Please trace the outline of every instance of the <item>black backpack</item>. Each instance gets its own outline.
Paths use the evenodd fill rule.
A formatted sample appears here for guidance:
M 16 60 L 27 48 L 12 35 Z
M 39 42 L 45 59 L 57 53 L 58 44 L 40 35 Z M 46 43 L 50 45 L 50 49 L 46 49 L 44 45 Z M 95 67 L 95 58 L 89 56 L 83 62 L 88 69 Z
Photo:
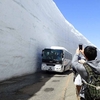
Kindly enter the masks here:
M 93 69 L 94 68 L 90 68 L 92 67 L 87 63 L 84 63 L 83 65 L 85 68 L 88 74 L 87 83 L 86 81 L 82 82 L 86 85 L 85 93 L 85 97 L 86 99 L 84 100 L 93 100 L 97 99 L 100 100 L 100 74 L 95 73 Z

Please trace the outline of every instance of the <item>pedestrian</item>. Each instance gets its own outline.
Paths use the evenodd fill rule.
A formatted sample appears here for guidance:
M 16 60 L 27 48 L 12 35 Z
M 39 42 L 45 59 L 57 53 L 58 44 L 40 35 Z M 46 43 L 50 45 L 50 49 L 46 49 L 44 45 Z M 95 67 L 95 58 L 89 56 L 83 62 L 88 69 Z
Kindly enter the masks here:
M 87 46 L 81 50 L 78 49 L 80 48 L 77 49 L 75 55 L 73 57 L 72 62 L 72 66 L 77 72 L 81 77 L 83 81 L 84 79 L 87 83 L 88 80 L 87 80 L 89 76 L 87 72 L 85 66 L 84 68 L 84 63 L 86 63 L 90 65 L 92 67 L 90 68 L 94 70 L 93 71 L 97 73 L 99 76 L 100 74 L 100 64 L 99 60 L 98 62 L 96 58 L 97 56 L 97 51 L 96 47 L 92 46 Z M 86 94 L 87 96 L 86 92 L 87 86 L 88 85 L 84 84 L 84 82 L 83 82 L 80 93 L 80 100 L 96 100 L 96 99 L 92 98 L 93 99 L 86 99 Z M 81 54 L 85 57 L 86 61 L 85 60 L 81 60 L 81 64 L 78 58 L 80 57 L 80 53 Z M 97 100 L 100 100 L 100 99 L 97 99 Z
M 73 81 L 76 86 L 76 93 L 78 100 L 80 100 L 80 94 L 79 96 L 81 88 L 82 84 L 82 79 L 80 75 L 81 74 L 78 74 L 76 70 L 72 67 L 73 71 L 74 77 Z M 82 57 L 78 57 L 78 62 L 81 63 L 82 63 L 84 59 Z
M 78 100 L 80 100 L 80 94 L 79 96 L 82 84 L 82 80 L 80 74 L 76 74 L 78 75 L 75 77 L 74 83 L 76 86 L 76 93 Z

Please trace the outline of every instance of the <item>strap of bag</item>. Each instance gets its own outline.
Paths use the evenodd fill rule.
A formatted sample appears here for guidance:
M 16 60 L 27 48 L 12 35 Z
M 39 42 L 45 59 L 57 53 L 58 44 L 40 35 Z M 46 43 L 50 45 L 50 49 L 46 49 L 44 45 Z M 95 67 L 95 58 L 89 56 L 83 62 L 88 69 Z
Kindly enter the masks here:
M 85 84 L 90 86 L 96 88 L 96 90 L 100 90 L 100 86 L 96 86 L 88 83 L 83 79 L 82 80 Z

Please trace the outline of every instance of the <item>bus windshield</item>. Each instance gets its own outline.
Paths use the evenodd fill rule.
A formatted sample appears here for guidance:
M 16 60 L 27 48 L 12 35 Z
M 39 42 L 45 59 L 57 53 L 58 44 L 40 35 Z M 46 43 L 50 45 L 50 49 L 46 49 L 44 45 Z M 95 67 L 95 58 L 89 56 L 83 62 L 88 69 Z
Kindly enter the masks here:
M 57 61 L 61 61 L 62 60 L 62 56 L 63 52 L 62 50 L 48 49 L 44 49 L 42 53 L 42 60 L 45 61 L 55 61 L 53 62 Z

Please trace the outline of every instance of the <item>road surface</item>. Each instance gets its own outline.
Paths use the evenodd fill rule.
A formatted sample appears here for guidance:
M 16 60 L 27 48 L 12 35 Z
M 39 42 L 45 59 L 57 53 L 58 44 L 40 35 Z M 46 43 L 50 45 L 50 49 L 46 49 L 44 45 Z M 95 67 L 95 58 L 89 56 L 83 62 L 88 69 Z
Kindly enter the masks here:
M 34 74 L 28 75 L 21 77 L 15 78 L 8 80 L 5 81 L 0 83 L 0 100 L 66 100 L 66 98 L 69 96 L 66 97 L 66 91 L 69 92 L 74 90 L 68 90 L 68 86 L 69 86 L 71 79 L 72 81 L 71 75 L 72 77 L 72 71 L 70 71 L 72 70 L 68 71 L 62 74 L 61 73 L 49 72 L 39 72 Z M 68 98 L 67 100 L 70 100 Z

